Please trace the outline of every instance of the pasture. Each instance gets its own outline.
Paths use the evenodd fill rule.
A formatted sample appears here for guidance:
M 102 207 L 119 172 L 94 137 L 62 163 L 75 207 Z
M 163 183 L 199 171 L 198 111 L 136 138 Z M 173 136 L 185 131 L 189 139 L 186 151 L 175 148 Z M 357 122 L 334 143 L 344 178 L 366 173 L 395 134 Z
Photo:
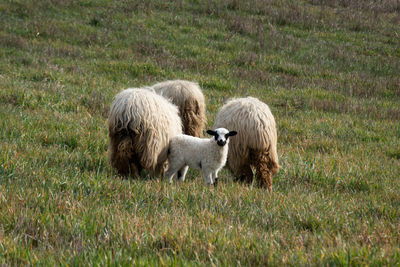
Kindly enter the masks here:
M 400 2 L 395 0 L 372 1 L 354 0 L 259 0 L 253 1 L 223 0 L 219 1 L 185 0 L 176 1 L 44 0 L 0 1 L 0 265 L 188 265 L 400 265 Z M 254 186 L 232 182 L 232 176 L 226 169 L 221 172 L 218 187 L 206 187 L 198 171 L 190 170 L 186 182 L 170 184 L 159 179 L 121 179 L 109 165 L 107 122 L 108 110 L 114 96 L 124 88 L 148 85 L 168 79 L 184 79 L 198 81 L 206 97 L 208 126 L 212 127 L 217 111 L 228 98 L 253 95 L 269 105 L 277 123 L 280 172 L 274 177 L 272 193 Z

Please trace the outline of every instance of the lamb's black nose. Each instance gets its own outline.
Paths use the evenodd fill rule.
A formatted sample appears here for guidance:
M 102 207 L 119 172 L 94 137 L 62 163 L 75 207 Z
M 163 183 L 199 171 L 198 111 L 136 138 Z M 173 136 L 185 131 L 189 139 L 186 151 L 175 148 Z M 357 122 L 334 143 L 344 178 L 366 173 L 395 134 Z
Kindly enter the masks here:
M 226 143 L 226 141 L 217 141 L 217 144 L 220 146 L 224 146 Z

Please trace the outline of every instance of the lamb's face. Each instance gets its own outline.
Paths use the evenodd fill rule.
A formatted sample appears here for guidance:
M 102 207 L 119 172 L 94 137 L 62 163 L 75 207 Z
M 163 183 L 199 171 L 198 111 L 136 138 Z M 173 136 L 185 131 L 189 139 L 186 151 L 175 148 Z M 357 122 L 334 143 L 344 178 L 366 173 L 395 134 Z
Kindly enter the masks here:
M 229 137 L 232 136 L 236 135 L 238 133 L 235 131 L 228 131 L 227 129 L 223 128 L 219 128 L 212 131 L 213 130 L 208 130 L 207 133 L 215 137 L 214 138 L 214 139 L 218 145 L 222 147 L 229 143 Z

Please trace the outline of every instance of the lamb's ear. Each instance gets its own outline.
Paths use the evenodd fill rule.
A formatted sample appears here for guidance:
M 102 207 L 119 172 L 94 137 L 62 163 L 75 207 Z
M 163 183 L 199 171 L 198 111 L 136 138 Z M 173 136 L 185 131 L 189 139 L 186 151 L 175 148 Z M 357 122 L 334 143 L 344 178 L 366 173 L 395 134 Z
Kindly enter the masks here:
M 211 130 L 207 130 L 207 133 L 210 135 L 215 136 L 217 133 L 215 131 Z
M 235 131 L 231 131 L 226 135 L 230 136 L 234 136 L 238 133 Z

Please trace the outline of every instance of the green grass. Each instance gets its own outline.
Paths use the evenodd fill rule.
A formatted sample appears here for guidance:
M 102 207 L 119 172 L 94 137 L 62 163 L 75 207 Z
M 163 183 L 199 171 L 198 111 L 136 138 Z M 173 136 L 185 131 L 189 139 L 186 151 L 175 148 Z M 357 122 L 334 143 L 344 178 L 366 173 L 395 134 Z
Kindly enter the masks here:
M 264 265 L 400 265 L 400 27 L 400 5 L 398 1 L 367 1 L 315 0 L 201 1 L 193 0 L 171 1 L 115 1 L 97 0 L 75 1 L 20 1 L 0 2 L 0 265 L 88 265 Z M 274 192 L 233 182 L 231 174 L 224 169 L 217 189 L 205 186 L 197 171 L 190 170 L 186 183 L 170 185 L 164 181 L 144 178 L 136 180 L 119 178 L 108 162 L 108 142 L 106 122 L 109 107 L 115 94 L 126 87 L 137 87 L 175 78 L 199 81 L 206 97 L 209 128 L 224 101 L 235 96 L 256 96 L 269 105 L 277 121 L 278 135 L 278 151 L 282 168 L 273 183 Z

